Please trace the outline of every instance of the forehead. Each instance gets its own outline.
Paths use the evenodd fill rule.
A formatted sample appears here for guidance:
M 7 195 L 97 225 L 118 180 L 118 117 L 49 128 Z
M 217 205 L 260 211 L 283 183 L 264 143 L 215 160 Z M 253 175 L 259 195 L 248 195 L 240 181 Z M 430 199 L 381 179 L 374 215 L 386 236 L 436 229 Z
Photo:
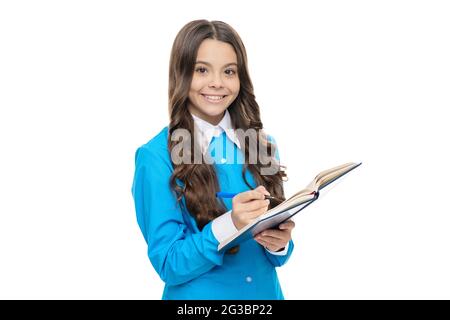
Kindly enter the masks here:
M 237 56 L 234 49 L 230 44 L 220 41 L 212 39 L 205 39 L 201 44 L 198 50 L 197 56 L 197 60 L 200 60 L 208 62 L 214 65 L 215 64 L 221 65 L 225 63 L 237 63 Z

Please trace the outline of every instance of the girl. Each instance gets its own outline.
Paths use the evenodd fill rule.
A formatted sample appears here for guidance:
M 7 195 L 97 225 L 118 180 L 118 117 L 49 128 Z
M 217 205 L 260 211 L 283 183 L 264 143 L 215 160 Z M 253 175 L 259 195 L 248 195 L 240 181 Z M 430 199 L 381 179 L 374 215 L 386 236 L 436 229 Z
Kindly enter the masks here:
M 153 266 L 165 284 L 162 299 L 284 299 L 275 268 L 286 263 L 294 247 L 291 236 L 294 224 L 291 220 L 281 224 L 279 229 L 267 230 L 225 252 L 218 252 L 217 244 L 278 203 L 265 200 L 265 195 L 272 195 L 280 201 L 285 200 L 282 182 L 286 176 L 283 167 L 278 165 L 278 153 L 272 139 L 264 133 L 258 104 L 255 100 L 252 83 L 248 71 L 245 47 L 235 30 L 226 23 L 219 21 L 196 20 L 186 24 L 176 36 L 171 52 L 169 76 L 169 107 L 170 123 L 147 143 L 138 148 L 135 157 L 135 174 L 132 188 L 138 224 L 148 245 L 148 256 Z M 215 197 L 218 190 L 239 193 L 232 199 L 223 199 Z M 264 174 L 268 160 L 278 169 L 271 174 Z M 262 150 L 276 150 L 267 155 Z M 258 153 L 255 161 L 254 152 Z

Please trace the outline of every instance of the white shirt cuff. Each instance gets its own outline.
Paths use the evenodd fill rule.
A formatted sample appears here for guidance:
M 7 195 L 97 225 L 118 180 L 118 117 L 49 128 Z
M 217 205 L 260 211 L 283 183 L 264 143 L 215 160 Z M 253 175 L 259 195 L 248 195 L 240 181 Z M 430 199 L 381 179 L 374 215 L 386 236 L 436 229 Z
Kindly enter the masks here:
M 270 253 L 274 255 L 286 255 L 288 251 L 289 246 L 289 242 L 288 242 L 284 249 L 282 251 L 276 252 L 270 250 L 266 248 L 266 250 Z
M 232 210 L 229 211 L 216 218 L 212 221 L 212 231 L 216 239 L 220 242 L 221 242 L 232 236 L 234 233 L 238 232 L 238 231 L 233 222 L 231 216 L 231 212 Z

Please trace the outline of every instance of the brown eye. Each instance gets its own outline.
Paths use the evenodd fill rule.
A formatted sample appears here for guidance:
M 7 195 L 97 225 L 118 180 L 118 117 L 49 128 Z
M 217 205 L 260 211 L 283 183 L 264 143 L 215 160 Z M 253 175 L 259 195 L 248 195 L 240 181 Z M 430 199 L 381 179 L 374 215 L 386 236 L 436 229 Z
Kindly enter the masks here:
M 228 69 L 224 72 L 230 72 L 228 73 L 226 74 L 228 75 L 233 75 L 237 73 L 232 69 Z
M 206 70 L 206 68 L 202 67 L 200 67 L 195 70 L 197 72 L 204 73 Z

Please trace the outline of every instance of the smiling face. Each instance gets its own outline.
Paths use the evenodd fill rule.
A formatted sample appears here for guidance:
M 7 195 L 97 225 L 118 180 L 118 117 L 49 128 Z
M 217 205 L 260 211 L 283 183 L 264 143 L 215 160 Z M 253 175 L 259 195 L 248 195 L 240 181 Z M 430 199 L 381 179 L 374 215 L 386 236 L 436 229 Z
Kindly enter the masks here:
M 218 124 L 224 115 L 224 112 L 239 94 L 240 85 L 237 67 L 237 57 L 233 47 L 227 43 L 211 39 L 205 39 L 199 47 L 193 76 L 189 93 L 189 99 L 188 108 L 191 113 L 206 121 L 214 125 Z

